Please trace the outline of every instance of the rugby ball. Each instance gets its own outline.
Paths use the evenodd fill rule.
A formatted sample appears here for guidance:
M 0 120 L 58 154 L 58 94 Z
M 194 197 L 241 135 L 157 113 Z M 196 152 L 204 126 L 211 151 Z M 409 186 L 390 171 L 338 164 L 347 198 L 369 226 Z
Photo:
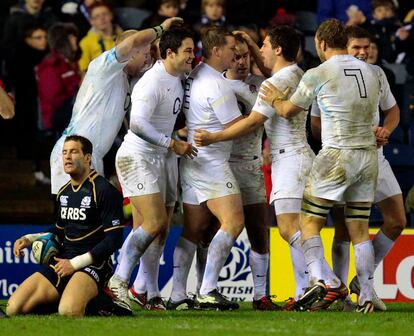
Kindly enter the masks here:
M 35 240 L 32 244 L 32 253 L 33 257 L 37 263 L 42 264 L 48 264 L 52 261 L 54 256 L 58 255 L 59 251 L 59 247 L 60 245 L 57 236 L 52 233 L 47 234 L 42 236 Z

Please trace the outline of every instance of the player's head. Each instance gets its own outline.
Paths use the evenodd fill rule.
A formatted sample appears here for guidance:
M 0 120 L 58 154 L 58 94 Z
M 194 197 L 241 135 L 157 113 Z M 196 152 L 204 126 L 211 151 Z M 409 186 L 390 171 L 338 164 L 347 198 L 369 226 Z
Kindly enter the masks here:
M 172 71 L 176 75 L 190 72 L 192 68 L 192 63 L 195 57 L 194 54 L 194 46 L 193 35 L 191 31 L 181 26 L 177 26 L 170 29 L 163 34 L 160 39 L 159 46 L 160 56 L 164 63 L 168 71 Z
M 132 77 L 136 77 L 139 73 L 150 66 L 151 66 L 151 57 L 150 52 L 151 44 L 146 44 L 148 45 L 144 45 L 130 58 L 125 67 L 124 70 L 128 75 Z M 115 41 L 116 45 L 120 44 L 121 42 L 137 33 L 137 30 L 127 30 L 122 33 Z
M 235 38 L 233 34 L 226 29 L 222 27 L 210 27 L 203 31 L 202 38 L 203 56 L 206 60 L 210 60 L 214 62 L 220 69 L 218 70 L 223 71 L 229 69 L 234 61 L 236 45 Z
M 352 55 L 357 58 L 363 61 L 367 61 L 369 54 L 369 50 L 371 38 L 371 34 L 364 29 L 358 26 L 349 26 L 345 28 L 345 30 L 348 40 L 347 44 L 347 48 L 348 54 Z
M 335 19 L 330 19 L 323 22 L 318 28 L 315 35 L 315 45 L 319 58 L 323 62 L 327 59 L 325 54 L 328 49 L 346 50 L 347 42 L 347 37 L 345 32 L 345 28 L 339 20 Z
M 244 39 L 239 35 L 235 36 L 236 41 L 235 56 L 233 64 L 229 70 L 232 74 L 234 78 L 242 80 L 246 79 L 250 72 L 250 54 L 248 46 Z
M 271 29 L 268 33 L 264 41 L 261 49 L 261 53 L 264 59 L 264 63 L 267 68 L 272 69 L 277 61 L 278 58 L 282 58 L 288 62 L 295 62 L 300 46 L 300 37 L 293 27 L 282 25 L 284 26 L 277 26 Z
M 93 146 L 91 142 L 86 138 L 82 136 L 78 135 L 71 135 L 66 137 L 64 143 L 62 152 L 64 169 L 65 173 L 72 175 L 82 175 L 86 171 L 90 169 L 90 165 L 92 156 Z

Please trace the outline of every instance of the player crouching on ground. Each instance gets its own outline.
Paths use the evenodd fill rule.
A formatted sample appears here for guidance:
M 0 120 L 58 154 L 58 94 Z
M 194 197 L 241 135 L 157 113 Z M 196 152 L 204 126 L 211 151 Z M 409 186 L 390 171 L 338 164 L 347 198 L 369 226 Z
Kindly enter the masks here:
M 58 303 L 58 311 L 61 316 L 84 316 L 86 311 L 91 313 L 88 305 L 97 307 L 96 297 L 102 301 L 102 296 L 98 294 L 113 272 L 110 256 L 122 246 L 122 197 L 114 187 L 104 178 L 91 169 L 92 143 L 83 136 L 73 135 L 66 138 L 63 148 L 63 163 L 65 172 L 70 175 L 71 180 L 61 188 L 57 196 L 58 206 L 58 215 L 56 226 L 48 230 L 58 236 L 63 243 L 59 257 L 49 265 L 42 265 L 39 271 L 34 273 L 21 284 L 9 299 L 7 307 L 7 316 L 39 312 L 44 307 L 50 312 Z M 14 244 L 14 254 L 18 257 L 22 255 L 22 249 L 30 246 L 41 234 L 31 234 L 19 238 Z M 116 313 L 110 310 L 99 314 Z M 77 213 L 83 215 L 73 216 Z

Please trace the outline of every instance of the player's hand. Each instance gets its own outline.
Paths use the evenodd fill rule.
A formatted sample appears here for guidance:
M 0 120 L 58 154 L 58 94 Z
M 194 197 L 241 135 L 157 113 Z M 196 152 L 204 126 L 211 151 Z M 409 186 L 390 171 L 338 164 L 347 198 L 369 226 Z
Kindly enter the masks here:
M 72 265 L 68 259 L 63 259 L 56 257 L 53 258 L 58 262 L 54 265 L 54 267 L 55 273 L 60 277 L 62 277 L 70 275 L 74 273 L 76 271 L 75 270 Z
M 25 237 L 21 237 L 14 242 L 13 250 L 14 256 L 18 257 L 23 256 L 24 256 L 24 251 L 21 251 L 25 248 L 30 246 L 31 245 L 31 241 L 27 238 Z
M 197 146 L 207 146 L 213 143 L 217 142 L 216 139 L 216 137 L 214 133 L 211 133 L 203 129 L 197 129 L 198 130 L 195 130 L 194 138 L 193 136 L 195 142 Z
M 273 107 L 274 107 L 274 102 L 277 101 L 282 101 L 287 100 L 291 88 L 287 87 L 285 91 L 281 91 L 277 89 L 274 85 L 269 82 L 268 82 L 261 84 L 259 95 L 261 99 L 262 99 L 268 104 Z
M 388 142 L 389 137 L 391 133 L 389 130 L 383 127 L 375 127 L 374 129 L 374 133 L 376 137 L 376 141 L 377 145 L 378 148 L 387 144 Z
M 253 42 L 254 43 L 255 43 L 252 39 L 249 34 L 244 31 L 238 30 L 232 31 L 233 35 L 237 35 L 241 37 L 248 45 Z
M 181 156 L 183 156 L 189 159 L 192 159 L 197 156 L 197 152 L 198 152 L 197 148 L 192 146 L 192 144 L 179 140 L 174 140 L 173 138 L 172 150 L 177 154 Z
M 172 25 L 177 24 L 183 23 L 183 19 L 179 17 L 173 17 L 168 19 L 167 19 L 160 25 L 162 26 L 164 30 L 168 30 Z

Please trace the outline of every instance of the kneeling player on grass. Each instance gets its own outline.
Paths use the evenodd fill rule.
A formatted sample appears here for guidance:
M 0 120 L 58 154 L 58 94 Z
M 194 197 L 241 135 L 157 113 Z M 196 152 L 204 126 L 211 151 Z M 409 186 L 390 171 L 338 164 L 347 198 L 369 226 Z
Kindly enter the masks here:
M 70 175 L 71 180 L 61 188 L 57 196 L 59 204 L 57 226 L 49 230 L 58 236 L 63 243 L 59 257 L 49 265 L 43 265 L 39 271 L 33 274 L 22 283 L 9 299 L 7 307 L 7 316 L 40 312 L 45 309 L 53 312 L 53 307 L 58 306 L 59 315 L 70 316 L 84 316 L 86 312 L 101 314 L 119 314 L 119 308 L 98 306 L 97 301 L 101 303 L 106 301 L 103 296 L 98 294 L 113 272 L 110 256 L 122 245 L 122 197 L 110 183 L 90 168 L 92 152 L 92 144 L 88 139 L 75 135 L 66 137 L 63 148 L 63 163 L 65 172 Z M 14 253 L 17 257 L 22 255 L 22 249 L 30 246 L 42 233 L 23 236 L 14 243 Z M 93 306 L 95 311 L 89 312 Z

